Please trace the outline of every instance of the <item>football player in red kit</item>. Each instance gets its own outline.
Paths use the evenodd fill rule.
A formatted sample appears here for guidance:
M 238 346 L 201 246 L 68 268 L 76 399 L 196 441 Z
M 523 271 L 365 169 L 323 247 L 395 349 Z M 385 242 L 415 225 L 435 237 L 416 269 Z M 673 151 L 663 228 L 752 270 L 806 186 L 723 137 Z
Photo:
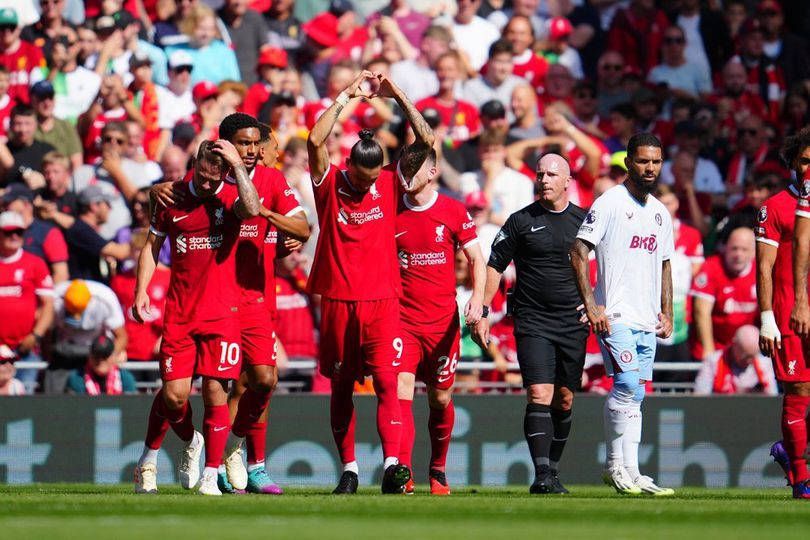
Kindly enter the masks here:
M 334 494 L 353 494 L 358 487 L 358 467 L 355 457 L 353 392 L 355 383 L 370 373 L 378 401 L 377 422 L 384 458 L 382 493 L 401 493 L 410 476 L 410 470 L 398 462 L 402 422 L 397 393 L 397 375 L 403 352 L 399 307 L 401 284 L 396 253 L 395 224 L 400 185 L 409 186 L 435 143 L 433 133 L 421 115 L 397 86 L 384 75 L 362 71 L 319 118 L 309 136 L 307 146 L 320 232 L 308 287 L 308 293 L 322 295 L 321 313 L 320 372 L 331 380 L 331 427 L 344 469 Z M 405 148 L 400 160 L 383 167 L 383 152 L 370 131 L 363 130 L 343 168 L 330 162 L 326 141 L 342 109 L 353 99 L 372 97 L 361 87 L 366 83 L 378 97 L 391 97 L 398 103 L 414 130 L 415 142 Z
M 221 495 L 217 485 L 217 469 L 224 451 L 230 424 L 226 402 L 228 381 L 240 377 L 241 345 L 238 315 L 240 293 L 236 279 L 236 249 L 242 220 L 258 216 L 261 207 L 257 193 L 238 152 L 229 141 L 203 141 L 198 151 L 195 171 L 178 189 L 184 196 L 174 207 L 156 207 L 146 244 L 139 258 L 133 316 L 137 322 L 147 321 L 150 307 L 146 289 L 155 270 L 160 250 L 167 236 L 172 246 L 172 273 L 165 309 L 163 336 L 160 353 L 160 370 L 164 388 L 156 394 L 150 414 L 144 452 L 135 469 L 135 491 L 139 493 L 156 493 L 156 462 L 160 445 L 169 425 L 186 444 L 180 462 L 180 483 L 187 489 L 194 487 L 199 479 L 198 461 L 205 441 L 205 467 L 200 488 L 200 494 Z M 194 374 L 202 376 L 205 408 L 203 436 L 194 430 L 188 398 Z M 236 179 L 235 185 L 224 181 L 229 168 Z
M 403 348 L 398 384 L 398 394 L 402 418 L 402 434 L 399 456 L 400 463 L 411 467 L 415 431 L 412 406 L 416 376 L 427 385 L 430 412 L 428 424 L 431 446 L 429 477 L 431 495 L 450 495 L 445 473 L 446 458 L 454 422 L 454 408 L 451 399 L 452 387 L 460 354 L 460 325 L 456 299 L 455 254 L 458 249 L 463 250 L 471 266 L 474 293 L 465 307 L 466 325 L 477 324 L 483 311 L 483 297 L 486 278 L 486 267 L 474 222 L 464 206 L 459 202 L 435 191 L 431 182 L 438 174 L 435 151 L 431 151 L 425 162 L 414 177 L 412 184 L 401 197 L 396 222 L 396 238 L 403 292 L 400 300 Z M 406 486 L 406 493 L 412 493 L 414 488 L 412 479 Z

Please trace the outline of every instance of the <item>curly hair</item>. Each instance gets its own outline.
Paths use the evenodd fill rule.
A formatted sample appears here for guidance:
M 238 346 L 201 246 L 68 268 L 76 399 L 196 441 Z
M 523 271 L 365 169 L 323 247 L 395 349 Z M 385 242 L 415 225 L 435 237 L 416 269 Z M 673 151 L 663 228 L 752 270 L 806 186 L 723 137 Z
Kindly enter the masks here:
M 810 126 L 807 126 L 793 135 L 786 137 L 780 149 L 780 155 L 784 161 L 788 168 L 792 168 L 795 160 L 806 148 L 810 147 Z
M 220 125 L 219 130 L 220 137 L 226 140 L 231 141 L 238 131 L 242 129 L 253 128 L 260 130 L 260 125 L 257 119 L 247 114 L 238 112 L 229 115 L 223 119 Z

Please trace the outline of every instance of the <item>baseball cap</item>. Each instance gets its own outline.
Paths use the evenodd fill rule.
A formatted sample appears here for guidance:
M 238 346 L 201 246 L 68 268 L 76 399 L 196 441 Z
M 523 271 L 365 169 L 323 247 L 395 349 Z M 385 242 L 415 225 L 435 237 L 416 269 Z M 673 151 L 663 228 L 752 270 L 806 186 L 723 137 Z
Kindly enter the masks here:
M 572 33 L 573 29 L 571 22 L 567 18 L 561 17 L 555 17 L 551 19 L 549 26 L 549 38 L 552 40 L 558 40 L 563 39 Z
M 129 65 L 130 69 L 133 69 L 144 66 L 151 66 L 152 62 L 148 55 L 144 52 L 139 50 L 135 50 L 131 55 L 129 61 Z
M 302 30 L 308 37 L 321 46 L 328 48 L 336 46 L 339 42 L 338 31 L 338 22 L 337 17 L 332 13 L 326 12 L 318 15 L 301 26 Z
M 218 87 L 213 83 L 209 81 L 202 81 L 193 86 L 192 92 L 193 101 L 203 101 L 217 96 L 218 92 Z
M 18 26 L 19 22 L 18 18 L 17 13 L 14 9 L 10 8 L 4 8 L 0 10 L 0 26 Z
M 72 281 L 65 291 L 63 300 L 64 300 L 65 311 L 70 315 L 74 317 L 80 317 L 87 307 L 92 296 L 88 286 L 84 280 L 77 279 Z
M 481 106 L 480 115 L 489 119 L 500 119 L 506 117 L 506 111 L 502 102 L 493 99 L 486 102 Z
M 104 191 L 99 185 L 90 185 L 81 191 L 78 196 L 78 200 L 79 204 L 84 205 L 100 202 L 112 203 L 112 199 L 110 195 L 104 192 Z
M 189 122 L 179 122 L 172 128 L 172 142 L 180 146 L 188 144 L 196 138 L 197 132 L 194 126 Z
M 30 90 L 30 94 L 38 98 L 43 98 L 54 97 L 55 91 L 52 82 L 45 80 L 43 80 L 36 83 L 32 86 Z
M 783 12 L 781 5 L 777 1 L 773 0 L 763 0 L 756 6 L 756 11 L 757 15 L 763 15 L 769 13 L 775 13 L 781 15 Z
M 115 347 L 112 339 L 104 333 L 102 333 L 94 339 L 91 345 L 90 352 L 93 357 L 100 359 L 107 359 L 113 354 Z
M 15 182 L 10 185 L 2 197 L 3 204 L 8 204 L 17 200 L 23 199 L 29 202 L 33 202 L 35 197 L 33 192 L 26 184 Z
M 168 61 L 168 65 L 170 69 L 177 69 L 181 67 L 189 67 L 193 68 L 193 59 L 189 53 L 183 50 L 177 50 L 172 52 L 169 56 Z
M 285 91 L 279 93 L 275 93 L 270 96 L 268 100 L 268 105 L 271 109 L 279 105 L 294 106 L 297 104 L 296 98 L 291 92 Z
M 96 32 L 108 32 L 114 30 L 116 27 L 116 20 L 112 16 L 106 15 L 98 18 L 95 22 L 95 28 Z
M 439 113 L 437 109 L 429 107 L 421 111 L 422 116 L 430 128 L 434 129 L 441 124 L 441 118 Z
M 0 213 L 0 230 L 6 231 L 26 229 L 22 216 L 18 213 L 13 211 L 7 211 Z
M 112 15 L 112 19 L 113 18 L 118 29 L 123 29 L 132 24 L 136 23 L 137 19 L 127 10 L 120 10 Z
M 329 7 L 329 12 L 335 16 L 339 17 L 346 13 L 350 11 L 354 11 L 354 7 L 353 3 L 349 0 L 331 0 Z
M 624 160 L 628 156 L 627 151 L 617 151 L 612 154 L 610 160 L 610 167 L 616 167 L 621 169 L 627 173 L 627 168 Z
M 259 57 L 257 63 L 257 68 L 266 65 L 281 68 L 287 68 L 288 64 L 288 57 L 287 52 L 283 49 L 272 47 L 263 49 Z
M 465 197 L 464 202 L 465 207 L 469 210 L 480 209 L 485 209 L 489 208 L 489 203 L 487 197 L 483 191 L 475 191 L 470 193 Z

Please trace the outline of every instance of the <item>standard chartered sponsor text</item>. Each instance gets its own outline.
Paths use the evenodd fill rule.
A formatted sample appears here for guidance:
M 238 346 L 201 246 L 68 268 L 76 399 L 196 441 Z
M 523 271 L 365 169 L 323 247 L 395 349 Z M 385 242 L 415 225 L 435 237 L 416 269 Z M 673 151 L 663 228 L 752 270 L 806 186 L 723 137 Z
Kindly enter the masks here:
M 446 254 L 442 252 L 429 252 L 425 253 L 414 253 L 409 255 L 409 264 L 412 266 L 423 266 L 440 265 L 446 263 Z

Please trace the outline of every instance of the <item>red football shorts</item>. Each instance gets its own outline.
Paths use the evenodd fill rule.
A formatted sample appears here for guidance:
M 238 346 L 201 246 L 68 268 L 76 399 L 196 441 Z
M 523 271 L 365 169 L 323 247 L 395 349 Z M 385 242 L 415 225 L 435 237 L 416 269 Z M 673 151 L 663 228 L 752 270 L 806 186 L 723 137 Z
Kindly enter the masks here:
M 361 382 L 365 375 L 376 375 L 388 372 L 398 373 L 403 351 L 403 344 L 400 325 L 399 302 L 397 298 L 369 301 L 344 301 L 331 299 L 324 297 L 321 304 L 321 331 L 319 348 L 320 364 L 320 371 L 325 377 L 342 379 L 351 378 Z
M 404 349 L 400 371 L 414 374 L 427 385 L 443 390 L 450 389 L 453 385 L 460 352 L 460 327 L 457 315 L 444 333 L 421 332 L 414 328 L 407 329 L 403 325 L 403 335 Z
M 239 318 L 243 363 L 247 365 L 265 365 L 276 366 L 277 348 L 272 314 L 262 303 L 257 305 L 247 307 L 244 311 L 240 309 Z
M 810 358 L 810 340 L 804 341 L 796 335 L 789 335 L 781 337 L 781 347 L 775 351 L 774 357 L 772 361 L 776 379 L 783 382 L 805 382 L 810 381 L 810 371 L 805 361 L 806 358 Z
M 214 378 L 235 380 L 239 378 L 241 366 L 241 345 L 238 319 L 234 316 L 229 318 L 213 321 L 181 323 L 165 323 L 163 329 L 163 338 L 160 350 L 160 370 L 162 380 L 167 381 L 191 377 L 195 374 Z

